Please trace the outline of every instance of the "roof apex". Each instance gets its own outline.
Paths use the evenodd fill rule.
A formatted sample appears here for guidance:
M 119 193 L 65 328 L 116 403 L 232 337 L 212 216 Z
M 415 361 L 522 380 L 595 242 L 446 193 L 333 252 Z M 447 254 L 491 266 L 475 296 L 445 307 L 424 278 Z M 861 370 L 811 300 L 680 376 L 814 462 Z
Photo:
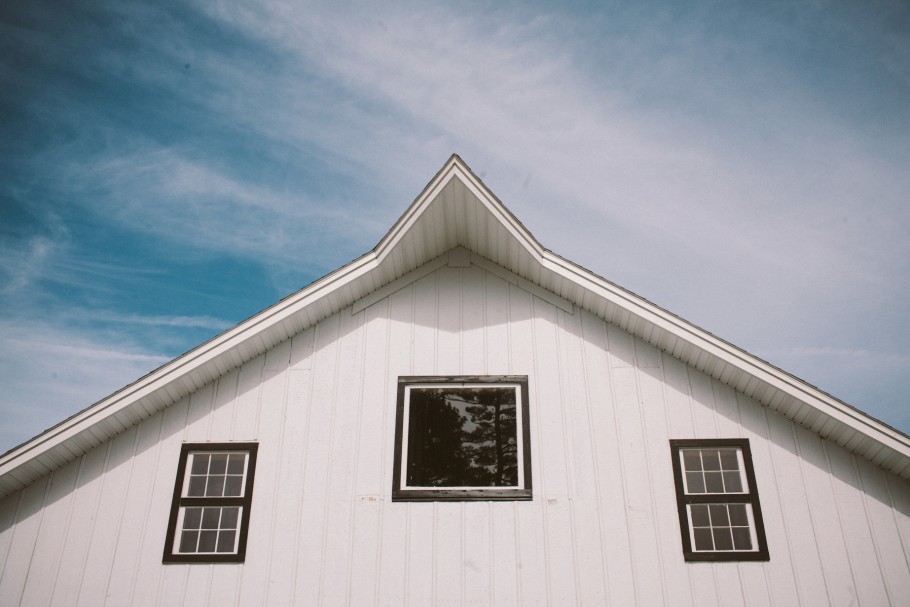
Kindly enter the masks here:
M 457 198 L 441 196 L 447 187 L 451 186 L 453 180 L 457 180 L 478 203 L 508 229 L 512 236 L 532 255 L 541 261 L 545 249 L 470 168 L 457 153 L 453 153 L 446 162 L 380 241 L 373 250 L 381 261 L 400 243 L 434 204 L 457 204 Z M 459 243 L 465 247 L 467 243 Z

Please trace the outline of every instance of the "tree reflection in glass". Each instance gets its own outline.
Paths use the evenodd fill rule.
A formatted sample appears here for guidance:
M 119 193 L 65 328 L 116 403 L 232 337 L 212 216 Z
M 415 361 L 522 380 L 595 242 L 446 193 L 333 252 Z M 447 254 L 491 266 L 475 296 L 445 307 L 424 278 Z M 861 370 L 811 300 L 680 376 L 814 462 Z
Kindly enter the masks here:
M 518 487 L 517 395 L 514 387 L 453 387 L 410 388 L 406 482 L 408 487 Z

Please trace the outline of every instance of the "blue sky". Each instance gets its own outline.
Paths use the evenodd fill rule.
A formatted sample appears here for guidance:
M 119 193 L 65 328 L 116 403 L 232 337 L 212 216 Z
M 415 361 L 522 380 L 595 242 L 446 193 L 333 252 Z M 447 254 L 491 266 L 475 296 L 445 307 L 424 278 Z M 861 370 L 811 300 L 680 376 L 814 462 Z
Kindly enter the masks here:
M 3 2 L 0 24 L 0 452 L 10 448 L 372 248 L 453 151 L 459 153 L 545 246 L 896 427 L 910 433 L 910 121 L 910 7 L 901 1 L 809 2 L 582 3 L 408 4 L 145 2 L 35 2 Z

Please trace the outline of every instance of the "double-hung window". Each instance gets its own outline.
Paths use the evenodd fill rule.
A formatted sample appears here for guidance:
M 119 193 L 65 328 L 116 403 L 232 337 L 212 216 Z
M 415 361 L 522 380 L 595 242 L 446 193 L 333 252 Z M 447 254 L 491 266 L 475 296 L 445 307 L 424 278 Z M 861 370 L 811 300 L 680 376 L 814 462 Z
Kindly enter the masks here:
M 392 500 L 399 501 L 532 500 L 528 390 L 527 376 L 446 376 L 442 377 L 399 377 Z
M 684 557 L 690 561 L 724 561 L 765 560 L 769 558 L 748 439 L 721 439 L 717 440 L 670 440 Z
M 167 563 L 190 562 L 244 562 L 258 443 L 199 443 L 182 445 L 165 545 L 163 562 Z

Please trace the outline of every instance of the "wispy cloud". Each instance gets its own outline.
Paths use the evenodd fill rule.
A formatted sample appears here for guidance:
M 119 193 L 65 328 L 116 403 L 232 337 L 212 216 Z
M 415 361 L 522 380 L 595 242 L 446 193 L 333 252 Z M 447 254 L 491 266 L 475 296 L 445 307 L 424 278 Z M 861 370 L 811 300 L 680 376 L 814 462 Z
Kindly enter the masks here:
M 876 367 L 887 368 L 894 371 L 903 370 L 910 376 L 910 355 L 899 352 L 877 351 L 859 348 L 828 346 L 796 346 L 790 348 L 768 352 L 767 355 L 775 359 L 782 358 L 791 360 L 796 359 L 811 359 L 819 361 L 838 359 L 846 359 L 852 364 L 860 365 L 871 368 Z
M 303 190 L 293 191 L 231 177 L 228 169 L 213 162 L 194 160 L 176 150 L 150 148 L 143 151 L 118 153 L 70 166 L 68 180 L 72 188 L 103 192 L 78 203 L 87 205 L 86 211 L 117 223 L 122 227 L 199 250 L 253 259 L 273 267 L 293 262 L 318 276 L 330 264 L 337 264 L 364 252 L 351 244 L 365 241 L 364 235 L 380 233 L 384 228 L 368 209 L 352 214 L 350 204 L 343 205 L 328 193 L 323 199 Z M 348 252 L 348 259 L 337 257 L 338 246 Z
M 793 373 L 850 404 L 906 433 L 910 432 L 910 408 L 907 404 L 906 378 L 910 376 L 910 355 L 900 350 L 861 348 L 845 346 L 798 345 L 786 348 L 771 349 L 759 352 L 761 356 L 788 371 Z
M 45 274 L 48 259 L 59 244 L 44 236 L 35 236 L 25 240 L 22 247 L 0 246 L 0 271 L 5 277 L 0 283 L 0 292 L 6 293 L 15 292 L 28 286 Z
M 406 122 L 426 139 L 421 151 L 432 148 L 434 139 L 461 147 L 467 159 L 479 158 L 488 171 L 533 177 L 534 190 L 509 197 L 531 202 L 533 217 L 566 233 L 556 244 L 578 249 L 563 218 L 573 206 L 642 239 L 650 235 L 710 261 L 703 251 L 724 250 L 727 256 L 766 265 L 769 272 L 793 272 L 796 284 L 835 267 L 846 280 L 886 284 L 877 268 L 910 257 L 859 245 L 877 237 L 901 244 L 910 224 L 910 212 L 898 205 L 910 181 L 897 167 L 885 168 L 867 140 L 839 126 L 827 109 L 794 74 L 769 72 L 758 62 L 751 77 L 737 66 L 712 65 L 723 78 L 718 81 L 697 77 L 715 39 L 701 31 L 648 30 L 639 38 L 628 35 L 607 43 L 598 72 L 574 54 L 579 51 L 557 34 L 577 26 L 562 16 L 516 12 L 506 15 L 470 14 L 438 8 L 416 14 L 392 6 L 379 16 L 351 16 L 320 9 L 292 10 L 288 4 L 274 3 L 244 10 L 213 11 L 217 18 L 272 46 L 284 49 L 303 67 L 287 74 L 289 101 L 270 105 L 275 110 L 260 128 L 289 135 L 326 131 L 319 144 L 348 157 L 358 157 L 383 139 L 394 158 L 408 156 L 386 129 L 396 121 Z M 385 120 L 355 121 L 357 141 L 342 123 L 314 124 L 301 109 L 301 72 L 314 73 L 378 107 Z M 688 96 L 677 100 L 682 113 L 649 112 L 634 66 L 660 63 L 669 50 L 677 57 L 663 71 L 649 76 Z M 717 128 L 686 112 L 696 99 L 711 98 L 730 113 L 716 118 L 736 136 L 718 136 Z M 756 49 L 740 48 L 713 49 L 761 61 Z M 673 40 L 648 51 L 648 41 L 660 33 Z M 875 196 L 880 213 L 868 214 L 868 196 Z M 735 108 L 748 108 L 748 115 L 737 115 Z M 394 171 L 383 179 L 396 179 L 401 172 Z M 693 234 L 700 246 L 691 247 Z
M 0 295 L 8 295 L 29 287 L 52 273 L 54 263 L 68 247 L 70 238 L 69 232 L 65 225 L 55 213 L 46 211 L 43 215 L 43 230 L 39 233 L 27 233 L 0 238 Z
M 140 377 L 169 360 L 169 356 L 147 351 L 125 342 L 117 342 L 108 334 L 94 335 L 90 332 L 72 330 L 52 322 L 1 322 L 0 327 L 0 446 L 9 447 L 39 432 Z
M 147 316 L 136 314 L 119 314 L 107 311 L 80 309 L 66 311 L 66 318 L 69 320 L 99 322 L 117 324 L 129 324 L 164 327 L 207 329 L 218 331 L 222 331 L 236 324 L 231 322 L 209 316 Z

